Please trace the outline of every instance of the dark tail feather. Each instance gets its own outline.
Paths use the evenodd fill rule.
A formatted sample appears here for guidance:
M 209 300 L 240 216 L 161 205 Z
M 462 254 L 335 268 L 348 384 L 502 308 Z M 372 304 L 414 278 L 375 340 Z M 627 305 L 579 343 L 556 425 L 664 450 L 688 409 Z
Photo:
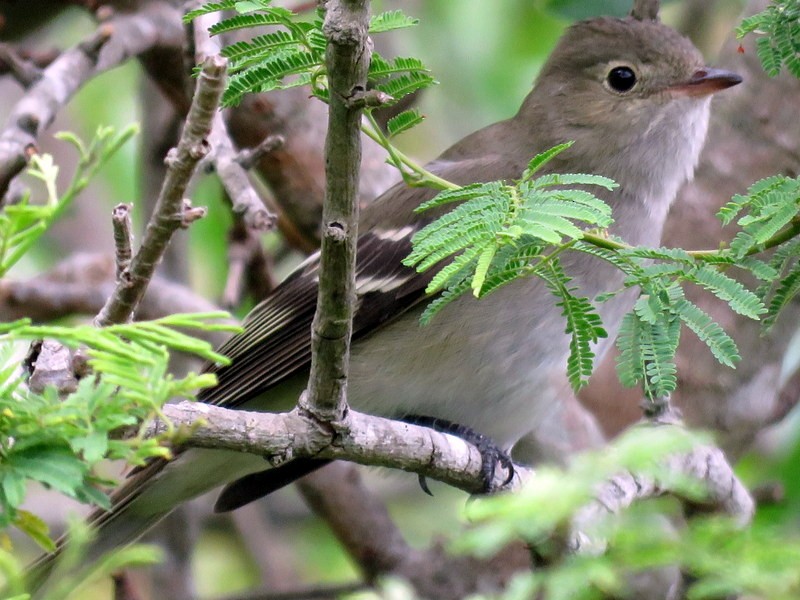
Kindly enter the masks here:
M 220 494 L 213 509 L 218 513 L 232 511 L 282 488 L 326 465 L 332 461 L 319 459 L 295 459 L 283 465 L 247 475 L 227 485 Z

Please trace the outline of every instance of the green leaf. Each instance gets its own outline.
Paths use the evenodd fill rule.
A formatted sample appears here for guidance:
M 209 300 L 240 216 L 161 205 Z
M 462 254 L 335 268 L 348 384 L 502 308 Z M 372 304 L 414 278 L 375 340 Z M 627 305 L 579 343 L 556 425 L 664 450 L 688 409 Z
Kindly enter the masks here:
M 34 514 L 26 510 L 19 510 L 14 525 L 36 542 L 44 551 L 52 553 L 56 551 L 56 545 L 50 536 L 49 528 L 46 522 Z
M 522 179 L 525 180 L 529 179 L 539 170 L 545 165 L 559 154 L 571 147 L 575 142 L 571 141 L 556 146 L 536 155 L 529 163 L 523 174 Z
M 727 303 L 734 312 L 755 320 L 759 319 L 767 310 L 760 298 L 737 281 L 732 279 L 715 269 L 707 267 L 700 267 L 689 274 L 689 278 L 697 284 L 710 291 L 716 296 Z
M 722 364 L 734 368 L 736 363 L 740 358 L 736 344 L 725 332 L 720 325 L 713 320 L 710 316 L 688 300 L 682 299 L 675 304 L 676 312 L 681 319 L 709 348 L 716 359 Z
M 598 339 L 607 337 L 598 314 L 587 298 L 577 296 L 572 293 L 576 288 L 569 286 L 570 279 L 564 272 L 556 257 L 537 270 L 537 274 L 544 280 L 548 288 L 557 298 L 557 306 L 562 307 L 562 315 L 566 321 L 565 333 L 570 335 L 570 353 L 567 364 L 567 375 L 571 385 L 576 391 L 587 384 L 593 369 L 594 354 L 591 349 L 591 344 L 596 343 Z
M 475 271 L 472 282 L 472 289 L 475 297 L 479 297 L 492 261 L 497 251 L 497 243 L 488 243 L 481 251 L 476 263 Z
M 220 21 L 209 28 L 209 32 L 212 36 L 237 30 L 242 29 L 275 25 L 286 25 L 290 23 L 293 13 L 286 9 L 278 7 L 271 7 L 268 12 L 260 13 L 239 14 L 230 18 Z
M 36 480 L 50 487 L 70 496 L 74 496 L 77 490 L 83 483 L 83 478 L 86 472 L 86 466 L 66 448 L 40 446 L 10 453 L 8 457 L 8 465 L 27 478 Z
M 404 111 L 393 117 L 388 120 L 386 126 L 388 138 L 392 138 L 414 127 L 424 121 L 424 117 L 417 108 L 408 110 Z
M 210 2 L 203 5 L 198 9 L 187 12 L 183 17 L 184 23 L 187 23 L 199 16 L 227 10 L 234 10 L 237 0 L 223 0 L 219 2 Z
M 394 99 L 389 104 L 395 103 L 410 94 L 433 85 L 436 81 L 432 76 L 426 73 L 417 71 L 413 71 L 378 84 L 374 87 Z
M 419 23 L 418 19 L 413 18 L 406 15 L 400 10 L 394 10 L 392 11 L 387 11 L 371 17 L 369 27 L 369 33 L 372 34 L 380 33 L 413 26 Z

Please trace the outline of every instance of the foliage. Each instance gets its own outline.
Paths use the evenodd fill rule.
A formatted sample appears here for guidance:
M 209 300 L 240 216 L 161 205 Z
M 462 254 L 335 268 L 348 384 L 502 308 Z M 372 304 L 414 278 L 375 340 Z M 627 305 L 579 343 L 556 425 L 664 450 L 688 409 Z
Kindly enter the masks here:
M 773 322 L 779 311 L 800 289 L 795 236 L 800 230 L 800 180 L 777 176 L 752 185 L 747 195 L 737 195 L 719 214 L 725 224 L 737 217 L 742 230 L 727 249 L 691 253 L 680 249 L 632 247 L 591 230 L 607 228 L 611 221 L 608 206 L 584 189 L 574 191 L 559 186 L 596 185 L 613 190 L 615 183 L 597 176 L 548 174 L 534 179 L 533 174 L 569 145 L 561 145 L 534 157 L 521 180 L 512 185 L 501 182 L 481 183 L 447 189 L 418 208 L 423 211 L 453 202 L 463 203 L 425 227 L 412 240 L 414 249 L 404 263 L 421 271 L 439 267 L 426 291 L 436 295 L 422 317 L 427 322 L 442 308 L 471 289 L 478 298 L 524 275 L 542 277 L 563 311 L 571 341 L 566 373 L 575 389 L 585 384 L 593 369 L 591 344 L 606 335 L 591 300 L 577 296 L 557 257 L 564 251 L 580 251 L 610 263 L 625 274 L 622 290 L 594 299 L 603 303 L 628 288 L 638 287 L 641 295 L 632 312 L 624 318 L 617 341 L 620 352 L 617 371 L 625 385 L 643 384 L 647 398 L 666 397 L 677 386 L 675 359 L 683 323 L 705 343 L 719 362 L 732 368 L 740 358 L 734 341 L 713 319 L 685 297 L 683 284 L 699 285 L 727 303 L 734 312 L 756 320 L 767 314 L 767 323 Z M 736 266 L 768 282 L 754 293 L 723 271 Z M 770 263 L 752 257 L 761 250 L 779 248 Z M 772 283 L 781 272 L 786 274 L 779 282 Z
M 139 127 L 131 125 L 119 133 L 108 127 L 99 128 L 93 140 L 87 145 L 71 133 L 57 133 L 56 137 L 72 144 L 79 151 L 79 160 L 76 171 L 64 193 L 59 195 L 55 181 L 59 171 L 50 155 L 33 154 L 27 174 L 43 182 L 46 192 L 45 204 L 31 204 L 30 192 L 26 191 L 19 203 L 5 206 L 0 214 L 0 277 L 5 276 L 10 268 L 37 242 L 50 225 L 64 213 L 97 172 L 121 146 L 137 133 Z
M 41 594 L 36 597 L 42 600 L 63 600 L 76 597 L 75 592 L 80 592 L 86 587 L 97 581 L 108 577 L 126 568 L 133 568 L 158 563 L 162 558 L 160 550 L 156 547 L 137 545 L 116 549 L 106 554 L 94 564 L 86 565 L 84 559 L 94 535 L 93 531 L 82 521 L 72 521 L 68 528 L 70 542 L 59 555 L 54 568 L 54 576 Z M 0 574 L 6 583 L 2 592 L 10 595 L 6 600 L 30 600 L 30 594 L 24 592 L 24 570 L 14 556 L 5 549 L 0 548 Z
M 571 185 L 594 185 L 612 189 L 617 185 L 605 177 L 567 174 L 533 177 L 536 172 L 571 144 L 564 144 L 534 158 L 520 180 L 511 185 L 500 182 L 474 184 L 442 192 L 416 209 L 423 211 L 460 201 L 464 203 L 421 230 L 412 238 L 413 250 L 403 263 L 424 272 L 449 256 L 457 256 L 433 277 L 427 289 L 428 294 L 446 291 L 429 305 L 422 318 L 425 324 L 445 306 L 470 289 L 476 297 L 482 297 L 524 274 L 536 275 L 544 279 L 563 311 L 572 348 L 568 369 L 569 378 L 576 388 L 585 383 L 591 373 L 593 355 L 589 344 L 606 335 L 594 309 L 587 299 L 577 296 L 556 255 L 566 246 L 581 238 L 583 226 L 605 228 L 611 223 L 611 210 L 606 204 L 587 191 L 562 188 Z
M 206 4 L 184 16 L 187 22 L 199 16 L 226 10 L 235 10 L 238 14 L 214 24 L 209 30 L 210 35 L 220 35 L 234 30 L 273 27 L 269 32 L 224 47 L 221 52 L 230 62 L 229 71 L 232 75 L 222 99 L 223 106 L 236 105 L 247 94 L 309 85 L 313 95 L 327 103 L 328 97 L 325 57 L 326 39 L 324 31 L 324 12 L 319 10 L 310 22 L 286 8 L 274 6 L 271 0 L 225 1 Z M 436 83 L 420 59 L 409 57 L 385 58 L 373 50 L 368 75 L 368 89 L 380 93 L 380 106 L 394 105 L 407 96 Z M 391 139 L 424 121 L 423 115 L 416 109 L 404 110 L 392 118 L 385 134 L 370 114 L 374 107 L 366 106 L 367 124 L 363 128 L 364 132 L 386 149 L 392 162 L 410 184 L 446 187 L 446 183 L 428 173 L 391 145 Z M 369 31 L 372 35 L 414 26 L 418 21 L 394 9 L 371 17 Z
M 177 329 L 203 331 L 232 330 L 231 326 L 213 322 L 228 315 L 224 312 L 192 315 L 175 315 L 155 321 L 118 325 L 100 329 L 90 326 L 34 326 L 27 320 L 0 324 L 0 533 L 16 525 L 45 548 L 53 548 L 44 523 L 37 516 L 19 508 L 25 498 L 29 481 L 35 481 L 80 501 L 105 506 L 109 503 L 101 487 L 109 483 L 95 472 L 102 459 L 122 459 L 136 465 L 151 457 L 170 455 L 167 445 L 172 430 L 159 438 L 146 438 L 143 422 L 160 415 L 161 405 L 174 396 L 192 397 L 199 388 L 214 384 L 214 376 L 190 374 L 178 379 L 168 374 L 169 351 L 181 351 L 219 362 L 226 359 L 212 351 L 211 346 Z M 0 277 L 23 256 L 87 185 L 99 168 L 137 131 L 130 126 L 118 134 L 109 128 L 101 128 L 88 146 L 71 133 L 57 134 L 79 151 L 79 163 L 67 189 L 59 195 L 56 185 L 57 167 L 48 155 L 34 155 L 27 174 L 42 182 L 47 197 L 42 204 L 32 203 L 28 191 L 19 203 L 5 206 L 0 214 Z M 51 386 L 38 393 L 27 387 L 19 359 L 20 342 L 44 339 L 56 341 L 85 355 L 88 373 L 63 397 Z M 119 432 L 132 427 L 132 438 L 122 439 Z
M 774 0 L 762 12 L 747 18 L 742 21 L 736 32 L 738 38 L 742 38 L 749 33 L 755 33 L 761 36 L 756 41 L 758 56 L 766 72 L 771 76 L 778 76 L 784 64 L 795 77 L 800 78 L 800 0 Z
M 517 494 L 485 498 L 467 505 L 467 514 L 471 527 L 453 542 L 453 550 L 488 558 L 510 543 L 521 538 L 534 544 L 545 560 L 545 564 L 531 572 L 520 573 L 505 592 L 490 596 L 475 596 L 471 600 L 507 600 L 540 597 L 547 600 L 621 598 L 639 597 L 628 587 L 632 575 L 656 568 L 676 566 L 692 576 L 686 597 L 699 600 L 741 594 L 778 600 L 798 597 L 800 586 L 796 565 L 800 557 L 800 544 L 785 532 L 768 526 L 755 526 L 745 531 L 728 518 L 701 514 L 691 517 L 680 535 L 665 523 L 663 515 L 676 507 L 663 501 L 644 501 L 618 515 L 601 511 L 581 533 L 603 546 L 603 554 L 579 553 L 547 563 L 548 549 L 560 557 L 565 533 L 573 528 L 575 515 L 594 498 L 598 486 L 607 485 L 619 471 L 631 471 L 641 478 L 654 478 L 684 498 L 703 498 L 698 488 L 667 470 L 661 457 L 689 450 L 704 441 L 678 428 L 645 426 L 628 432 L 604 451 L 583 455 L 566 469 L 540 468 L 527 487 Z
M 72 327 L 32 325 L 26 320 L 0 325 L 0 462 L 0 530 L 14 524 L 47 548 L 51 547 L 44 525 L 34 515 L 18 509 L 25 498 L 27 481 L 33 480 L 82 502 L 108 506 L 108 500 L 100 487 L 110 483 L 96 473 L 95 467 L 104 459 L 122 459 L 134 465 L 155 456 L 169 456 L 168 443 L 173 430 L 158 438 L 145 437 L 146 422 L 161 415 L 161 406 L 173 397 L 192 397 L 197 390 L 215 383 L 214 376 L 190 374 L 180 379 L 168 374 L 169 350 L 191 353 L 209 360 L 224 362 L 225 358 L 213 352 L 210 345 L 177 330 L 232 330 L 230 326 L 212 322 L 226 316 L 226 312 L 191 315 L 174 315 L 153 321 L 111 326 L 101 329 L 86 325 Z M 85 353 L 92 376 L 83 377 L 72 392 L 63 397 L 50 386 L 38 394 L 23 384 L 24 378 L 14 354 L 16 342 L 42 338 L 54 340 Z M 131 438 L 121 439 L 119 432 L 131 428 Z

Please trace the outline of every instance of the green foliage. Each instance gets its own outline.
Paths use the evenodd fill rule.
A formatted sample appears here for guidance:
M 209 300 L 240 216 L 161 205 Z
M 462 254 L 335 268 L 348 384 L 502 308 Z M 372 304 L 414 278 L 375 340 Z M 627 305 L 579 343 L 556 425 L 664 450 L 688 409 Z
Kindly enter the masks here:
M 772 2 L 764 11 L 743 20 L 736 32 L 738 38 L 742 38 L 749 33 L 754 33 L 762 36 L 756 42 L 758 56 L 766 72 L 771 76 L 778 76 L 784 64 L 795 77 L 800 78 L 800 0 L 772 0 Z
M 35 596 L 41 600 L 62 600 L 79 597 L 75 594 L 99 580 L 107 578 L 123 569 L 141 567 L 162 561 L 161 552 L 157 547 L 137 545 L 116 549 L 106 554 L 94 564 L 85 565 L 85 557 L 95 534 L 86 523 L 77 520 L 71 522 L 68 529 L 70 542 L 59 555 L 54 567 L 54 572 L 46 587 Z M 1 591 L 11 596 L 6 596 L 7 600 L 29 600 L 31 596 L 25 592 L 25 573 L 23 568 L 12 554 L 4 549 L 0 549 L 0 574 L 5 582 L 5 588 Z
M 443 293 L 426 308 L 422 322 L 427 322 L 445 306 L 469 290 L 479 298 L 526 273 L 541 277 L 555 296 L 567 321 L 566 331 L 571 337 L 571 353 L 568 365 L 569 379 L 576 388 L 586 383 L 592 369 L 593 354 L 589 345 L 606 336 L 595 309 L 587 299 L 576 295 L 556 256 L 544 252 L 548 245 L 574 242 L 583 236 L 581 226 L 606 228 L 611 222 L 610 208 L 588 191 L 565 189 L 561 186 L 578 185 L 597 185 L 612 190 L 617 184 L 606 178 L 586 175 L 548 174 L 534 179 L 535 173 L 570 145 L 565 143 L 533 158 L 520 180 L 513 185 L 498 182 L 480 183 L 443 191 L 416 209 L 421 212 L 459 201 L 463 203 L 418 232 L 412 240 L 413 250 L 403 263 L 423 272 L 449 257 L 453 259 L 436 273 L 427 288 L 428 294 Z
M 35 154 L 31 158 L 27 174 L 43 183 L 47 198 L 41 203 L 32 203 L 28 191 L 19 203 L 4 206 L 0 216 L 0 277 L 5 276 L 10 268 L 37 242 L 50 225 L 64 213 L 96 173 L 124 143 L 136 134 L 138 127 L 131 125 L 118 134 L 112 128 L 99 128 L 93 140 L 87 145 L 71 133 L 60 133 L 55 136 L 71 144 L 79 151 L 79 160 L 76 171 L 63 194 L 57 192 L 56 180 L 59 170 L 50 155 Z
M 44 526 L 36 517 L 18 509 L 25 497 L 27 481 L 36 481 L 82 502 L 108 506 L 108 501 L 101 487 L 107 483 L 94 469 L 103 459 L 120 459 L 139 465 L 152 456 L 169 456 L 168 442 L 172 431 L 159 438 L 145 438 L 145 423 L 161 413 L 161 406 L 173 397 L 193 397 L 198 389 L 215 384 L 214 376 L 190 374 L 180 379 L 168 374 L 169 350 L 190 353 L 209 360 L 224 362 L 225 358 L 213 352 L 209 344 L 179 331 L 185 329 L 206 331 L 235 329 L 229 325 L 213 323 L 227 313 L 209 313 L 192 315 L 175 315 L 154 321 L 111 326 L 101 329 L 86 325 L 73 327 L 35 326 L 24 320 L 0 325 L 0 493 L 0 530 L 14 524 L 46 547 L 50 547 Z M 43 338 L 56 340 L 73 349 L 82 348 L 92 375 L 81 379 L 73 392 L 62 397 L 51 387 L 38 394 L 25 387 L 15 355 L 20 342 Z M 119 438 L 120 431 L 133 428 L 128 439 Z
M 562 556 L 564 535 L 574 527 L 576 514 L 595 499 L 597 489 L 608 485 L 618 473 L 627 471 L 659 482 L 681 497 L 700 499 L 704 493 L 697 484 L 667 470 L 663 457 L 685 452 L 705 441 L 676 427 L 641 427 L 628 432 L 604 450 L 580 456 L 565 469 L 539 468 L 529 485 L 518 493 L 482 498 L 465 506 L 470 527 L 453 541 L 451 549 L 483 558 L 493 557 L 500 549 L 520 538 L 529 541 L 545 558 L 551 550 L 559 559 L 545 564 L 530 572 L 521 572 L 503 593 L 473 596 L 471 600 L 521 600 L 535 597 L 545 600 L 623 598 L 639 598 L 628 586 L 633 575 L 655 568 L 676 566 L 692 576 L 686 598 L 703 599 L 737 596 L 782 599 L 796 598 L 800 592 L 800 581 L 796 567 L 800 554 L 800 543 L 784 530 L 757 525 L 747 530 L 727 518 L 700 513 L 690 518 L 679 535 L 664 524 L 663 515 L 674 511 L 676 505 L 659 500 L 643 501 L 617 515 L 604 511 L 594 512 L 590 524 L 581 524 L 581 533 L 604 548 L 603 554 L 587 552 Z
M 593 305 L 584 297 L 573 295 L 577 288 L 568 286 L 570 279 L 564 272 L 557 257 L 543 264 L 542 268 L 537 269 L 537 273 L 545 282 L 548 288 L 557 299 L 556 305 L 562 308 L 562 315 L 566 321 L 565 333 L 571 336 L 570 353 L 567 364 L 567 373 L 570 383 L 575 390 L 587 383 L 593 369 L 594 354 L 591 350 L 591 345 L 597 342 L 599 338 L 608 337 L 602 326 L 601 320 Z
M 230 0 L 226 2 L 210 3 L 185 15 L 186 22 L 201 15 L 224 10 L 236 10 L 239 14 L 216 23 L 208 30 L 212 36 L 236 30 L 269 27 L 276 30 L 225 47 L 221 53 L 230 60 L 231 78 L 223 96 L 223 105 L 231 106 L 239 103 L 245 94 L 310 85 L 313 94 L 324 101 L 328 99 L 325 59 L 326 39 L 324 35 L 322 14 L 318 13 L 311 22 L 302 19 L 289 9 L 273 6 L 271 0 L 258 0 L 244 3 Z M 396 102 L 409 94 L 435 83 L 422 62 L 414 58 L 385 59 L 373 52 L 369 74 L 369 86 L 384 93 L 388 103 Z M 369 31 L 372 35 L 417 25 L 417 20 L 395 10 L 376 15 L 371 18 Z M 395 135 L 421 122 L 421 118 L 406 118 L 396 123 L 402 125 L 389 134 Z

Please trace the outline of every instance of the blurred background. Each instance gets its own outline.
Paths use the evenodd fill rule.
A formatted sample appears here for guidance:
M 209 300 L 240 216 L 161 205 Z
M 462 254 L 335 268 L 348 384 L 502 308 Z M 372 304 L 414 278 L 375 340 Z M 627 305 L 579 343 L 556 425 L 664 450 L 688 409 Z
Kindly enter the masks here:
M 500 0 L 489 3 L 477 0 L 375 0 L 372 12 L 399 8 L 421 20 L 417 27 L 388 34 L 375 43 L 385 55 L 417 56 L 428 64 L 440 85 L 425 91 L 417 102 L 427 121 L 399 140 L 403 150 L 425 162 L 465 134 L 514 113 L 564 27 L 574 20 L 600 14 L 625 15 L 630 9 L 630 1 L 560 0 Z M 294 489 L 288 489 L 232 515 L 210 516 L 211 498 L 198 499 L 161 532 L 161 540 L 196 531 L 200 540 L 190 558 L 199 598 L 222 598 L 257 585 L 264 575 L 317 585 L 355 581 L 359 575 L 326 526 L 311 514 Z M 109 211 L 118 202 L 132 202 L 139 227 L 146 216 L 146 206 L 159 182 L 142 175 L 149 159 L 142 139 L 154 134 L 146 132 L 128 145 L 107 165 L 70 212 L 12 274 L 19 280 L 40 274 L 75 252 L 113 253 Z M 734 445 L 733 453 L 742 456 L 738 470 L 748 483 L 776 490 L 780 500 L 763 507 L 758 518 L 796 528 L 800 505 L 800 450 L 797 415 L 791 415 L 778 426 L 764 428 Z M 111 125 L 118 128 L 150 116 L 154 106 L 166 102 L 145 80 L 139 63 L 132 60 L 90 81 L 59 115 L 49 133 L 68 129 L 89 140 L 98 126 Z M 228 270 L 227 235 L 232 221 L 215 176 L 201 176 L 197 180 L 192 203 L 209 207 L 209 216 L 178 235 L 187 246 L 182 276 L 196 292 L 216 302 L 222 296 Z M 433 499 L 422 493 L 413 477 L 366 470 L 371 485 L 386 501 L 392 515 L 412 544 L 424 546 L 459 527 L 465 495 L 432 482 Z M 19 47 L 39 51 L 68 48 L 91 34 L 97 24 L 88 12 L 74 5 L 52 10 L 56 3 L 30 0 L 26 2 L 0 2 L 0 10 L 5 16 L 4 38 Z M 736 47 L 729 42 L 745 3 L 738 0 L 687 0 L 663 3 L 662 19 L 689 35 L 713 65 L 726 42 L 724 60 L 735 60 Z M 297 244 L 287 245 L 280 233 L 268 233 L 262 241 L 275 260 L 274 275 L 278 281 L 304 256 Z M 51 494 L 36 492 L 31 495 L 30 509 L 46 517 L 57 532 L 64 524 L 65 514 L 80 509 Z M 75 157 L 68 146 L 47 136 L 40 141 L 43 152 L 53 153 L 65 176 L 73 172 Z M 24 91 L 8 77 L 0 79 L 0 112 L 5 116 Z M 80 598 L 109 598 L 107 583 Z M 789 352 L 785 373 L 794 373 L 797 349 Z M 241 317 L 255 300 L 251 298 L 233 309 Z M 19 551 L 33 557 L 37 551 L 20 540 Z M 155 587 L 152 598 L 168 598 Z M 365 599 L 373 597 L 364 593 L 345 597 Z M 138 583 L 145 589 L 150 585 L 144 577 Z M 746 185 L 762 175 L 753 174 Z M 784 329 L 795 325 L 784 320 Z M 628 407 L 636 410 L 636 399 Z

